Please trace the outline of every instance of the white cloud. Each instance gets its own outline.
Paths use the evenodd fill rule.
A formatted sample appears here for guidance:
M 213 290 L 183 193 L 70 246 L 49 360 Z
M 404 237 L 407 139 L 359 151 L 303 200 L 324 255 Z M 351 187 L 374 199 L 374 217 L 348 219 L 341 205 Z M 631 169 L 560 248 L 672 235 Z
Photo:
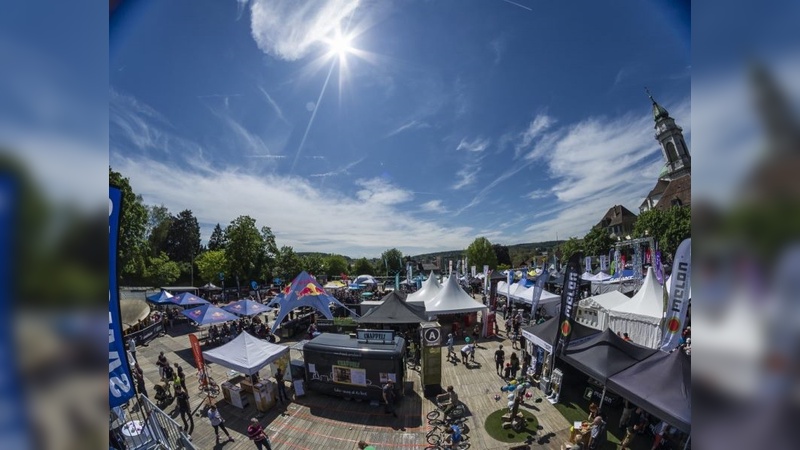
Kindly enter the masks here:
M 284 116 L 283 111 L 277 103 L 267 91 L 260 86 L 258 86 L 259 89 L 263 94 L 266 98 L 269 104 L 273 109 L 279 118 L 285 123 L 289 126 L 289 123 Z
M 251 33 L 259 48 L 266 53 L 277 58 L 290 61 L 297 60 L 307 55 L 322 39 L 332 36 L 337 29 L 342 29 L 346 18 L 355 11 L 360 2 L 356 0 L 252 0 L 251 5 Z
M 389 246 L 400 248 L 405 253 L 422 253 L 444 249 L 465 248 L 474 238 L 474 232 L 471 228 L 415 218 L 403 204 L 412 199 L 412 194 L 381 179 L 358 180 L 357 184 L 362 188 L 353 196 L 336 191 L 319 189 L 306 180 L 299 177 L 277 175 L 252 175 L 233 169 L 216 167 L 202 172 L 140 158 L 117 156 L 114 162 L 114 168 L 130 178 L 134 191 L 141 194 L 147 204 L 163 204 L 171 210 L 191 209 L 202 226 L 204 239 L 209 236 L 215 223 L 225 225 L 240 215 L 247 214 L 256 219 L 258 226 L 271 226 L 280 245 L 289 245 L 300 251 L 340 252 L 352 256 L 377 256 Z M 180 180 L 180 185 L 176 186 L 175 180 Z
M 458 190 L 463 188 L 474 184 L 476 180 L 480 168 L 475 165 L 471 164 L 461 169 L 456 173 L 457 179 L 451 188 Z
M 533 191 L 526 195 L 526 198 L 533 199 L 539 199 L 544 198 L 550 195 L 550 191 L 546 189 L 538 189 L 534 191 Z
M 524 151 L 530 148 L 531 144 L 556 122 L 553 118 L 545 114 L 539 114 L 532 120 L 527 129 L 520 134 L 518 143 L 515 148 L 515 160 Z
M 357 198 L 366 203 L 385 205 L 392 205 L 406 202 L 412 199 L 413 195 L 410 191 L 396 187 L 387 181 L 381 178 L 373 178 L 367 180 L 363 179 L 355 181 L 357 185 L 363 188 L 357 192 Z
M 471 152 L 482 152 L 488 148 L 490 141 L 489 139 L 477 138 L 470 143 L 465 137 L 460 142 L 456 149 L 458 151 L 465 150 Z
M 421 205 L 421 210 L 429 212 L 436 212 L 440 213 L 447 212 L 443 205 L 441 200 L 431 200 Z
M 430 126 L 428 123 L 414 119 L 401 125 L 395 129 L 387 133 L 386 137 L 390 137 L 396 135 L 400 133 L 408 130 L 429 128 Z

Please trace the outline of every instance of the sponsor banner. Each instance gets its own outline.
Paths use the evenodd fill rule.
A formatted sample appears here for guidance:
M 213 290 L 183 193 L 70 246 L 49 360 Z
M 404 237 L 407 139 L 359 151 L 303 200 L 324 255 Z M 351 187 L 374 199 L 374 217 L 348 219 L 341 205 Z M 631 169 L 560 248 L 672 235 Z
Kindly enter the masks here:
M 677 347 L 682 331 L 685 326 L 689 300 L 691 272 L 691 239 L 686 239 L 679 245 L 674 258 L 669 298 L 666 312 L 664 333 L 660 349 L 667 352 Z
M 199 372 L 203 372 L 204 368 L 204 360 L 203 358 L 199 340 L 195 334 L 191 333 L 189 336 L 190 343 L 195 362 L 196 367 Z
M 581 271 L 580 264 L 581 254 L 579 252 L 572 255 L 568 261 L 565 272 L 561 300 L 561 304 L 559 318 L 559 330 L 554 346 L 555 354 L 559 354 L 563 355 L 565 348 L 569 345 L 574 325 L 574 317 L 577 306 Z
M 122 199 L 121 191 L 115 187 L 110 187 L 109 194 L 109 323 L 109 403 L 111 408 L 121 406 L 134 396 L 135 392 L 127 358 L 127 352 L 122 337 L 117 268 L 117 251 Z
M 535 317 L 536 309 L 540 300 L 545 284 L 548 280 L 550 276 L 549 271 L 545 271 L 540 274 L 535 283 L 534 288 L 535 288 L 533 297 L 532 301 L 531 312 L 531 318 Z
M 665 280 L 664 278 L 663 267 L 661 259 L 661 254 L 660 250 L 655 252 L 655 274 L 660 285 L 664 285 Z
M 584 258 L 585 270 L 585 272 L 591 273 L 592 272 L 591 265 L 591 258 L 592 257 L 588 256 Z

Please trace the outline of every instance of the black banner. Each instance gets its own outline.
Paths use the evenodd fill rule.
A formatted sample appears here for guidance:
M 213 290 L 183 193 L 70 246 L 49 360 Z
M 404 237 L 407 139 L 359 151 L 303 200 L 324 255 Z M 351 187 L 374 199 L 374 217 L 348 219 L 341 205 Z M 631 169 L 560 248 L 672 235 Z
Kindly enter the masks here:
M 564 282 L 561 297 L 561 304 L 559 320 L 559 332 L 553 347 L 555 356 L 557 354 L 562 355 L 569 344 L 574 324 L 575 309 L 577 308 L 581 270 L 580 264 L 582 260 L 582 253 L 578 252 L 570 257 L 567 263 L 564 278 Z

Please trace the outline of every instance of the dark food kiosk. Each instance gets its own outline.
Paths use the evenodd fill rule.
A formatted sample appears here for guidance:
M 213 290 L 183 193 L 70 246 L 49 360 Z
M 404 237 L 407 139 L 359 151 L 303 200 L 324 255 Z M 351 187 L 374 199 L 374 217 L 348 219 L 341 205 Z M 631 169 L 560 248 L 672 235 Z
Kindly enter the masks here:
M 403 392 L 405 368 L 405 340 L 389 330 L 381 330 L 366 334 L 359 330 L 359 337 L 339 334 L 323 333 L 306 343 L 303 348 L 307 385 L 309 390 L 354 399 L 382 400 L 382 386 L 390 379 L 394 380 L 397 396 L 402 396 Z M 375 339 L 381 332 L 392 339 L 383 340 Z

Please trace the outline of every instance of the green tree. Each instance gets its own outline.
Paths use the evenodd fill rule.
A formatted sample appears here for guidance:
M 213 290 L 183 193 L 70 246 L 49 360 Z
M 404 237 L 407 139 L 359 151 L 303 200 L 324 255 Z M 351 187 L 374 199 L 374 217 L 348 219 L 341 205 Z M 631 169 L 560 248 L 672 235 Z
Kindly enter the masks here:
M 219 278 L 219 273 L 224 273 L 227 268 L 227 262 L 224 250 L 210 250 L 205 252 L 204 252 L 197 257 L 195 262 L 198 269 L 198 273 L 201 279 L 205 282 L 216 282 Z
M 207 246 L 208 250 L 224 250 L 226 243 L 225 235 L 219 223 L 217 223 L 209 239 Z
M 575 253 L 583 250 L 583 242 L 576 237 L 570 237 L 567 241 L 563 242 L 560 247 L 560 252 L 561 254 L 560 259 L 565 262 Z
M 150 284 L 157 287 L 166 286 L 177 280 L 180 275 L 180 266 L 175 262 L 170 260 L 168 256 L 164 253 L 162 253 L 158 256 L 148 258 L 145 277 Z
M 277 253 L 275 258 L 273 274 L 286 280 L 292 280 L 303 270 L 301 258 L 296 254 L 291 246 L 282 246 Z
M 259 278 L 258 263 L 264 259 L 265 247 L 263 236 L 256 227 L 256 220 L 246 215 L 235 218 L 224 231 L 228 241 L 224 251 L 227 262 L 226 279 L 245 281 Z
M 497 260 L 498 265 L 502 265 L 504 264 L 510 267 L 511 263 L 511 258 L 508 247 L 503 245 L 498 244 L 494 244 L 492 247 L 495 253 Z M 482 269 L 482 265 L 478 266 Z
M 666 257 L 671 258 L 674 254 L 679 244 L 685 239 L 691 236 L 691 210 L 689 206 L 675 206 L 667 210 L 653 209 L 647 211 L 639 215 L 632 234 L 636 237 L 652 236 L 657 243 L 658 247 Z
M 344 256 L 338 255 L 330 255 L 323 259 L 325 273 L 328 275 L 329 279 L 333 279 L 339 277 L 343 273 L 347 274 L 348 270 L 348 264 L 347 260 Z
M 601 227 L 593 227 L 586 235 L 583 239 L 585 255 L 590 256 L 594 256 L 607 255 L 613 244 L 613 241 L 606 230 Z
M 197 220 L 194 216 L 191 210 L 187 209 L 179 213 L 172 221 L 167 234 L 166 245 L 166 252 L 170 259 L 177 262 L 191 263 L 195 257 L 199 254 L 201 249 L 200 238 L 200 228 Z
M 373 267 L 366 258 L 362 257 L 355 262 L 352 272 L 356 275 L 360 275 L 365 274 L 374 275 L 375 271 Z
M 484 237 L 478 237 L 466 248 L 466 254 L 470 265 L 474 264 L 477 267 L 483 267 L 483 265 L 489 265 L 489 269 L 495 269 L 498 264 L 498 258 L 492 245 L 488 239 Z
M 141 276 L 144 268 L 144 257 L 146 252 L 145 235 L 148 217 L 147 210 L 143 203 L 141 196 L 136 195 L 130 185 L 129 179 L 124 177 L 109 166 L 109 183 L 120 188 L 122 195 L 122 207 L 120 217 L 120 225 L 118 245 L 119 263 L 119 269 L 123 276 Z
M 395 248 L 391 248 L 383 252 L 381 256 L 381 262 L 383 265 L 383 271 L 385 271 L 386 275 L 392 275 L 398 272 L 405 270 L 405 265 L 402 252 Z M 356 271 L 358 274 L 367 273 L 369 272 L 362 272 Z
M 167 252 L 166 242 L 168 233 L 173 220 L 173 218 L 169 211 L 164 205 L 159 206 L 148 206 L 147 240 L 149 251 L 151 257 L 159 256 L 161 252 Z
M 308 255 L 301 258 L 301 265 L 302 269 L 315 276 L 324 274 L 324 263 L 322 258 L 318 255 Z

